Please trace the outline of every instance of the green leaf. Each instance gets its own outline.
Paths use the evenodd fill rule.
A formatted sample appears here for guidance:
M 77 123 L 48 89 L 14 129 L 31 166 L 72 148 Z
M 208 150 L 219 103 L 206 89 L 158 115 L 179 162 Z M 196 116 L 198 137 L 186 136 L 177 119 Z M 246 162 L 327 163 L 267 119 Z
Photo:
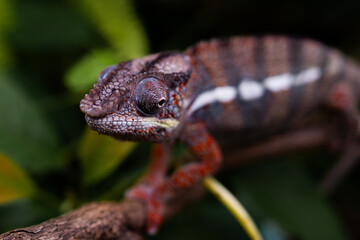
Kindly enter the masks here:
M 101 180 L 113 172 L 131 152 L 137 144 L 133 142 L 119 142 L 108 136 L 99 135 L 99 134 L 93 131 L 87 130 L 81 142 L 79 149 L 79 155 L 81 159 L 83 168 L 83 179 L 86 184 L 93 184 Z
M 11 38 L 12 42 L 17 48 L 17 50 L 23 50 L 32 53 L 36 56 L 42 53 L 48 54 L 52 51 L 55 51 L 58 56 L 63 56 L 66 51 L 68 56 L 71 51 L 78 51 L 79 48 L 90 46 L 95 36 L 95 32 L 93 32 L 89 23 L 70 8 L 62 1 L 13 1 L 16 5 L 16 31 L 12 31 Z M 60 51 L 62 55 L 58 55 Z
M 148 47 L 146 35 L 142 26 L 135 13 L 131 0 L 104 0 L 100 1 L 96 0 L 77 0 L 78 5 L 79 4 L 82 11 L 89 16 L 90 20 L 92 20 L 99 30 L 100 32 L 108 41 L 120 56 L 127 58 L 134 58 L 142 56 L 147 53 Z
M 7 43 L 6 38 L 6 34 L 8 31 L 13 25 L 14 18 L 13 14 L 12 1 L 8 0 L 4 0 L 0 1 L 0 13 L 1 11 L 0 18 L 0 67 L 2 68 L 8 65 L 13 60 L 10 52 L 10 48 Z
M 41 110 L 35 103 L 33 99 L 27 95 L 25 91 L 20 86 L 16 85 L 14 78 L 11 75 L 0 72 L 0 110 L 1 114 L 0 123 L 0 131 L 1 135 L 0 142 L 0 151 L 7 155 L 28 172 L 40 172 L 60 167 L 61 159 L 58 153 L 58 144 L 55 132 L 50 123 L 45 117 Z
M 337 240 L 346 239 L 343 231 L 340 226 L 339 222 L 330 206 L 317 190 L 315 186 L 299 165 L 287 162 L 278 162 L 263 166 L 258 166 L 241 174 L 235 181 L 236 183 L 237 196 L 254 212 L 260 213 L 268 218 L 276 220 L 284 230 L 300 239 L 308 240 L 325 239 L 331 240 L 332 239 Z
M 17 199 L 31 196 L 34 192 L 35 188 L 34 184 L 28 175 L 17 165 L 9 158 L 5 157 L 0 151 L 0 204 L 8 203 Z
M 103 69 L 108 66 L 118 63 L 121 59 L 115 55 L 113 51 L 107 50 L 93 50 L 92 52 L 86 55 L 69 69 L 66 75 L 66 82 L 67 87 L 71 89 L 72 91 L 84 94 L 87 92 L 96 81 L 98 76 Z

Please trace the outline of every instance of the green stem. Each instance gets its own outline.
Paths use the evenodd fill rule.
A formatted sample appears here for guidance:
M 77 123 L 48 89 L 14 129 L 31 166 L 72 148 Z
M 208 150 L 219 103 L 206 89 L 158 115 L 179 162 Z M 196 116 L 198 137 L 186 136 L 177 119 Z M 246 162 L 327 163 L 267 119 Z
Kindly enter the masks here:
M 213 194 L 222 202 L 238 221 L 247 233 L 252 240 L 261 240 L 263 239 L 259 231 L 254 222 L 248 213 L 242 205 L 234 196 L 231 192 L 227 190 L 224 186 L 211 176 L 207 176 L 203 181 L 203 183 L 208 190 Z

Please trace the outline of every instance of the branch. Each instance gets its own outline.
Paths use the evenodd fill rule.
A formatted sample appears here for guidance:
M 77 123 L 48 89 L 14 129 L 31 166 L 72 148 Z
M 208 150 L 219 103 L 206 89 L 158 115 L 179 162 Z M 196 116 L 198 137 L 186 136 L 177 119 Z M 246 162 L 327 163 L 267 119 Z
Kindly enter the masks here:
M 36 225 L 26 228 L 14 230 L 8 232 L 0 235 L 0 240 L 16 240 L 20 239 L 25 240 L 51 239 L 52 240 L 75 239 L 79 240 L 83 239 L 106 240 L 110 239 L 127 240 L 140 240 L 146 221 L 146 210 L 144 205 L 140 201 L 132 200 L 125 200 L 120 203 L 114 203 L 108 202 L 87 204 L 78 209 Z M 165 214 L 165 219 L 169 218 L 191 203 L 201 198 L 204 192 L 202 185 L 198 184 L 184 193 L 178 196 L 166 205 Z
M 0 239 L 5 240 L 14 240 L 21 239 L 25 240 L 46 239 L 56 240 L 65 239 L 110 239 L 133 240 L 143 239 L 140 234 L 145 222 L 145 207 L 140 201 L 124 201 L 121 203 L 90 203 L 78 209 L 58 217 L 30 227 L 11 231 L 0 235 Z

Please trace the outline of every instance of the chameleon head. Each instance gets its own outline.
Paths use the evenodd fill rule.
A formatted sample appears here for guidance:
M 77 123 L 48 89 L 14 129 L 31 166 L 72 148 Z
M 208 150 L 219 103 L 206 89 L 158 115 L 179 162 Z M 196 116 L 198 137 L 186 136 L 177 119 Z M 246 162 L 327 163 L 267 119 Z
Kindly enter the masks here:
M 191 67 L 189 57 L 181 53 L 160 53 L 110 66 L 104 69 L 99 76 L 98 81 L 80 103 L 80 110 L 86 114 L 86 120 L 91 129 L 103 134 L 109 135 L 121 140 L 143 141 L 160 142 L 168 139 L 172 132 L 179 124 L 179 120 L 182 110 L 185 87 L 191 73 Z

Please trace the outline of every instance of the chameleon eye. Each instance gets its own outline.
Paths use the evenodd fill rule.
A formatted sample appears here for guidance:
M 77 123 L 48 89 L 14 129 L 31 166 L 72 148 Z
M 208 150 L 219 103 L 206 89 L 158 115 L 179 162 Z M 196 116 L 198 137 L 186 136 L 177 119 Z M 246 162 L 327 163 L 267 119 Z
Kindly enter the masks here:
M 141 81 L 137 87 L 135 93 L 136 97 L 135 99 L 136 105 L 138 109 L 142 113 L 146 115 L 151 115 L 156 113 L 160 111 L 165 105 L 168 99 L 168 91 L 167 87 L 165 83 L 156 78 L 150 77 L 151 78 L 146 78 Z
M 116 65 L 112 65 L 110 66 L 109 66 L 104 69 L 103 69 L 98 78 L 98 83 L 101 84 L 102 84 L 104 80 L 108 75 L 111 72 L 115 69 Z

